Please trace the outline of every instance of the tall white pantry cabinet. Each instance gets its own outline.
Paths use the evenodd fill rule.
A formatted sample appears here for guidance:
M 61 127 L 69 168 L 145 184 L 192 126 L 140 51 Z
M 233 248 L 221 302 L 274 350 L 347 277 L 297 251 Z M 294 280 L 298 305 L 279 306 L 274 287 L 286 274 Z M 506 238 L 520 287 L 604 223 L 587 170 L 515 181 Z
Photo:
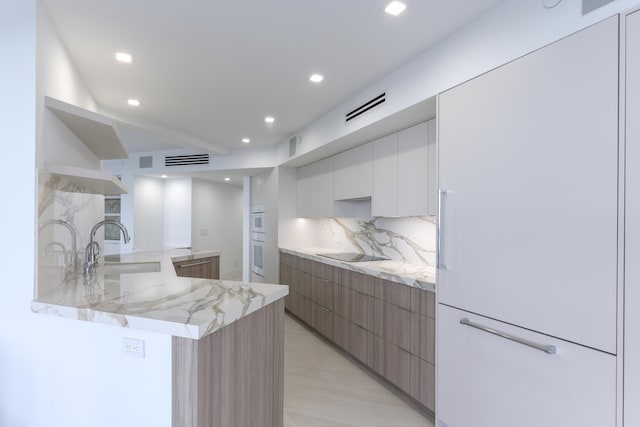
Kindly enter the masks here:
M 624 271 L 625 281 L 624 316 L 624 427 L 640 426 L 640 10 L 626 16 L 624 39 L 626 41 L 624 58 L 625 62 L 623 83 L 625 111 L 624 117 L 626 146 L 625 215 L 625 254 Z
M 439 226 L 437 389 L 436 414 L 438 427 L 462 427 L 619 426 L 620 373 L 622 348 L 618 339 L 622 272 L 620 236 L 624 230 L 622 197 L 624 140 L 619 134 L 620 19 L 617 15 L 440 94 L 438 106 L 440 211 Z M 634 221 L 640 221 L 640 201 L 634 217 Z M 637 419 L 625 426 L 640 425 Z

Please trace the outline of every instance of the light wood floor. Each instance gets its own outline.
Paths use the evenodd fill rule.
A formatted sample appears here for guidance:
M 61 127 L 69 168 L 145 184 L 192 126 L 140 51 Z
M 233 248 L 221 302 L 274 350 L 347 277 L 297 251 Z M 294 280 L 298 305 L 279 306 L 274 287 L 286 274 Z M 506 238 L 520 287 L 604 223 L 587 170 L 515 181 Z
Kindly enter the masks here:
M 330 426 L 335 427 L 387 427 L 391 426 L 406 427 L 434 427 L 433 421 L 407 404 L 363 370 L 313 334 L 287 314 L 285 318 L 285 374 L 284 397 L 284 427 Z

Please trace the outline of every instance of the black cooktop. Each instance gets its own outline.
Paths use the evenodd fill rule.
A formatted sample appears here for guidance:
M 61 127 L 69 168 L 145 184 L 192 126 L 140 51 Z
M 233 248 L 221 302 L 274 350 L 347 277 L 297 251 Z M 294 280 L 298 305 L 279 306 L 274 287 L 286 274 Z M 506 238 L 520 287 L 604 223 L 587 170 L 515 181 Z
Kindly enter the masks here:
M 316 254 L 316 255 L 324 257 L 338 260 L 348 262 L 359 262 L 374 261 L 389 260 L 389 258 L 382 257 L 363 254 L 361 253 L 327 253 L 325 254 Z

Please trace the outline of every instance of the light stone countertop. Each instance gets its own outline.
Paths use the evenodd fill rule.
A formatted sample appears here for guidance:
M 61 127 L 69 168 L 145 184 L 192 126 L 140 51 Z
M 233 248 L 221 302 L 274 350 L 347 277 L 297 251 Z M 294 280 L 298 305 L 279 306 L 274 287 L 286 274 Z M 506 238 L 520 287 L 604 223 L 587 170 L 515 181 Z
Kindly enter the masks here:
M 335 249 L 319 248 L 285 248 L 281 247 L 279 250 L 286 253 L 341 268 L 362 273 L 368 275 L 385 279 L 394 282 L 434 292 L 436 291 L 436 270 L 434 266 L 414 264 L 403 261 L 390 260 L 363 262 L 346 262 L 316 255 L 322 253 L 337 253 L 344 252 Z
M 133 263 L 160 262 L 161 271 L 157 272 L 113 275 L 105 275 L 103 265 L 98 270 L 95 283 L 86 286 L 83 274 L 78 274 L 65 278 L 58 268 L 43 268 L 39 270 L 40 280 L 57 281 L 54 286 L 46 286 L 50 291 L 36 297 L 31 305 L 32 312 L 155 332 L 193 339 L 199 339 L 224 327 L 288 295 L 288 286 L 274 284 L 248 283 L 223 280 L 197 279 L 178 277 L 171 262 L 203 258 L 219 255 L 217 251 L 194 252 L 183 249 L 174 249 L 154 252 L 138 252 L 105 257 L 107 262 L 129 262 Z

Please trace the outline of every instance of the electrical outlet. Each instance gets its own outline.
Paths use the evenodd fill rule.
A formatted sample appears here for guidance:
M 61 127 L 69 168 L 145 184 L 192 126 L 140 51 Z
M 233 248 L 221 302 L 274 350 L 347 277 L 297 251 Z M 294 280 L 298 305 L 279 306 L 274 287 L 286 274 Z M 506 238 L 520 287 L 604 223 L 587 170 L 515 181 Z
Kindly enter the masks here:
M 125 337 L 123 340 L 123 350 L 126 355 L 132 357 L 141 358 L 145 358 L 144 341 L 142 340 L 130 338 Z

